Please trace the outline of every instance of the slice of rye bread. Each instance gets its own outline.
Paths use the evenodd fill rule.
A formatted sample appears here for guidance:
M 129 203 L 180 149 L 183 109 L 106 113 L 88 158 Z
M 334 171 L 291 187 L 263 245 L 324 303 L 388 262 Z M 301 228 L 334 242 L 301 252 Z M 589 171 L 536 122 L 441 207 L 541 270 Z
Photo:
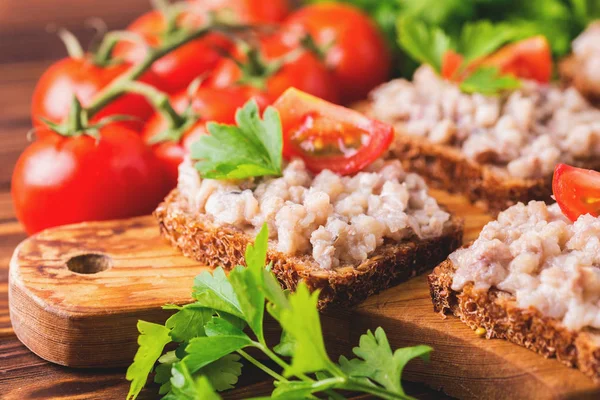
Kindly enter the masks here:
M 452 217 L 445 227 L 442 237 L 430 239 L 421 239 L 414 237 L 401 242 L 385 243 L 376 250 L 368 259 L 358 266 L 341 267 L 333 270 L 326 270 L 319 267 L 310 255 L 291 256 L 269 248 L 267 258 L 273 265 L 272 270 L 284 288 L 294 290 L 301 280 L 305 282 L 311 290 L 320 289 L 319 308 L 323 309 L 331 305 L 351 306 L 363 301 L 369 296 L 431 269 L 462 244 L 463 224 L 461 219 Z M 175 188 L 159 206 L 154 213 L 159 222 L 161 234 L 166 238 L 185 255 L 211 267 L 223 266 L 227 270 L 237 265 L 244 264 L 244 253 L 248 244 L 253 242 L 254 238 L 235 226 L 217 226 L 208 215 L 198 215 L 190 212 L 186 201 Z
M 478 163 L 466 157 L 457 147 L 432 143 L 426 139 L 402 133 L 399 123 L 396 127 L 396 139 L 389 156 L 399 159 L 405 169 L 423 176 L 431 186 L 451 192 L 464 194 L 472 202 L 478 204 L 494 215 L 519 202 L 526 203 L 533 200 L 551 201 L 552 191 L 552 175 L 538 179 L 530 179 L 514 178 L 501 173 L 489 165 Z M 573 165 L 593 169 L 600 169 L 600 160 L 580 160 Z M 355 104 L 354 108 L 371 116 L 369 102 Z
M 553 318 L 544 316 L 534 308 L 522 309 L 517 306 L 514 295 L 492 288 L 488 291 L 475 290 L 473 284 L 467 284 L 460 292 L 452 291 L 451 286 L 456 267 L 450 260 L 446 260 L 435 268 L 428 278 L 434 310 L 443 315 L 452 314 L 473 329 L 484 328 L 488 339 L 495 338 L 505 339 L 531 350 L 548 358 L 555 357 L 568 366 L 577 368 L 596 382 L 600 382 L 600 330 L 586 329 L 579 332 L 572 331 L 563 326 L 561 322 Z

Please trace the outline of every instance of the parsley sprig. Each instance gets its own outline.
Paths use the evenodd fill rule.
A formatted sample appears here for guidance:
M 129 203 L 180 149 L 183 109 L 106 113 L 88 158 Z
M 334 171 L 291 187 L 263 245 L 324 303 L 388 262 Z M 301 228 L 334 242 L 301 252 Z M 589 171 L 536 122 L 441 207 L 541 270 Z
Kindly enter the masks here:
M 282 131 L 281 122 L 278 111 L 272 107 L 267 107 L 261 120 L 259 109 L 255 100 L 251 100 L 236 112 L 236 125 L 221 124 L 213 122 L 208 123 L 207 127 L 210 134 L 201 137 L 192 146 L 191 155 L 194 160 L 199 160 L 195 166 L 204 178 L 215 179 L 242 179 L 266 175 L 275 176 L 281 175 L 282 157 Z
M 432 348 L 422 345 L 392 351 L 384 331 L 380 327 L 361 336 L 359 345 L 352 350 L 356 358 L 341 357 L 338 364 L 330 359 L 326 350 L 317 307 L 319 292 L 310 293 L 306 284 L 301 282 L 294 293 L 282 290 L 269 265 L 265 266 L 269 232 L 265 224 L 257 236 L 254 244 L 247 247 L 245 257 L 247 267 L 237 266 L 227 276 L 222 268 L 218 268 L 212 273 L 205 271 L 195 278 L 193 289 L 194 303 L 183 306 L 168 305 L 163 308 L 177 310 L 163 325 L 139 321 L 139 348 L 133 363 L 127 371 L 127 378 L 131 383 L 128 399 L 135 399 L 142 389 L 151 371 L 155 371 L 154 382 L 161 384 L 159 391 L 167 400 L 180 399 L 219 399 L 217 392 L 230 389 L 236 384 L 242 370 L 241 358 L 245 359 L 270 375 L 274 380 L 275 388 L 271 398 L 292 399 L 316 399 L 319 393 L 334 399 L 344 399 L 338 390 L 347 390 L 370 394 L 385 399 L 411 399 L 402 389 L 401 376 L 404 366 L 417 356 L 427 360 Z M 281 342 L 272 349 L 265 341 L 263 324 L 265 310 L 282 326 Z M 280 367 L 277 372 L 245 352 L 250 347 L 263 353 Z M 175 350 L 164 352 L 166 346 L 172 343 L 178 344 Z
M 398 40 L 400 45 L 411 57 L 420 62 L 430 65 L 436 72 L 441 73 L 442 59 L 446 52 L 452 50 L 463 56 L 463 62 L 459 69 L 464 71 L 472 62 L 491 54 L 505 44 L 528 36 L 529 31 L 524 31 L 513 24 L 503 23 L 494 24 L 486 20 L 465 24 L 457 41 L 438 27 L 429 26 L 424 22 L 408 17 L 398 19 Z M 502 75 L 497 68 L 478 66 L 460 85 L 462 91 L 469 93 L 477 92 L 487 94 L 495 94 L 505 90 L 511 90 L 520 87 L 520 81 L 512 76 L 508 75 Z

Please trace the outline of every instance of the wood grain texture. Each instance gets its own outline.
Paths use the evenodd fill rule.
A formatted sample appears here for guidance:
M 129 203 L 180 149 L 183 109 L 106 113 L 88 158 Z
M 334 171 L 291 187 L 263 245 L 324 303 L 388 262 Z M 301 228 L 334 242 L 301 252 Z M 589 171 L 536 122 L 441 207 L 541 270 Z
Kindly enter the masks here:
M 10 286 L 11 314 L 17 335 L 33 351 L 52 361 L 77 366 L 97 366 L 108 361 L 113 365 L 129 361 L 135 348 L 135 322 L 137 318 L 160 321 L 167 317 L 158 307 L 166 302 L 183 303 L 189 301 L 189 288 L 194 276 L 205 268 L 178 254 L 160 238 L 154 221 L 149 216 L 129 220 L 80 224 L 50 230 L 29 239 L 19 246 L 11 263 Z M 442 318 L 433 312 L 425 277 L 421 276 L 371 298 L 355 309 L 323 315 L 327 343 L 336 345 L 331 353 L 349 352 L 349 343 L 357 343 L 359 335 L 380 325 L 385 328 L 393 348 L 425 343 L 435 347 L 431 363 L 414 362 L 409 365 L 405 376 L 412 381 L 421 382 L 461 398 L 593 398 L 600 395 L 600 388 L 576 370 L 567 368 L 555 360 L 543 358 L 527 350 L 504 341 L 482 339 L 455 318 Z M 437 199 L 456 214 L 467 217 L 465 240 L 470 241 L 477 236 L 481 228 L 490 218 L 461 197 L 434 190 Z M 64 263 L 74 256 L 86 253 L 105 254 L 111 257 L 114 265 L 109 269 L 90 276 L 70 272 Z

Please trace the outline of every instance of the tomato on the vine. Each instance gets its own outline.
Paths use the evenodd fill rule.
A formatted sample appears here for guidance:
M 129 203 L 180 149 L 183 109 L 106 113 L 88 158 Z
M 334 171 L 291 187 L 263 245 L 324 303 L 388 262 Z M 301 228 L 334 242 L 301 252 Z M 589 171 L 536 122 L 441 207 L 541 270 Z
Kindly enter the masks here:
M 32 234 L 49 227 L 78 222 L 122 218 L 150 213 L 166 195 L 167 188 L 164 182 L 161 167 L 152 152 L 145 144 L 137 132 L 119 124 L 110 124 L 99 128 L 99 139 L 81 133 L 68 137 L 60 134 L 48 134 L 28 146 L 17 161 L 12 178 L 12 198 L 16 214 L 28 233 Z
M 358 112 L 338 105 L 332 104 L 320 99 L 292 88 L 287 91 L 274 103 L 274 107 L 279 111 L 283 130 L 283 155 L 288 159 L 295 157 L 301 157 L 306 163 L 307 168 L 315 172 L 327 169 L 342 175 L 352 174 L 361 170 L 381 156 L 389 147 L 394 137 L 394 132 L 391 126 L 369 118 Z
M 553 63 L 551 49 L 547 39 L 543 36 L 536 36 L 506 45 L 491 55 L 479 60 L 476 60 L 465 68 L 465 72 L 458 75 L 457 73 L 463 62 L 463 56 L 453 51 L 449 51 L 444 54 L 442 61 L 442 76 L 447 79 L 458 81 L 463 79 L 474 69 L 478 66 L 493 66 L 498 68 L 501 73 L 505 74 L 509 74 L 519 78 L 536 80 L 541 83 L 548 83 L 552 76 Z
M 39 80 L 33 93 L 31 110 L 33 123 L 38 130 L 38 136 L 52 133 L 44 128 L 43 118 L 56 123 L 60 123 L 67 117 L 74 95 L 80 100 L 84 107 L 89 105 L 97 93 L 130 68 L 131 64 L 120 64 L 105 66 L 98 66 L 93 63 L 90 57 L 81 58 L 65 58 L 55 63 L 46 70 Z M 152 107 L 143 96 L 136 94 L 124 94 L 107 105 L 96 114 L 93 119 L 95 121 L 111 115 L 127 115 L 132 117 L 132 121 L 125 124 L 135 129 L 141 127 L 143 123 L 154 111 Z M 157 84 L 157 79 L 152 72 L 146 72 L 141 80 L 152 85 Z
M 225 88 L 233 86 L 246 88 L 262 94 L 272 101 L 276 100 L 288 88 L 293 87 L 332 102 L 339 102 L 339 92 L 332 75 L 312 52 L 299 48 L 291 49 L 281 42 L 280 37 L 276 36 L 261 40 L 259 45 L 242 51 L 243 47 L 239 48 L 234 57 L 236 61 L 229 59 L 223 60 L 215 69 L 206 82 L 207 87 Z
M 552 187 L 554 196 L 562 212 L 572 221 L 576 221 L 580 215 L 589 214 L 596 216 L 600 216 L 600 172 L 586 169 L 578 168 L 563 164 L 558 164 L 555 169 L 553 179 Z
M 157 158 L 161 163 L 165 172 L 165 177 L 169 188 L 175 187 L 177 183 L 178 169 L 186 154 L 189 154 L 191 144 L 200 136 L 207 133 L 206 122 L 212 121 L 232 125 L 235 121 L 235 114 L 238 108 L 243 106 L 248 99 L 253 98 L 257 101 L 260 109 L 264 109 L 268 104 L 266 98 L 243 88 L 226 88 L 220 89 L 204 87 L 200 87 L 191 96 L 186 92 L 181 92 L 171 97 L 171 103 L 174 110 L 181 115 L 190 107 L 192 112 L 198 116 L 198 120 L 190 126 L 186 127 L 183 132 L 176 132 L 173 137 L 154 144 L 152 139 L 165 133 L 169 128 L 169 123 L 164 115 L 158 112 L 150 118 L 142 134 L 143 140 L 152 145 L 152 149 Z
M 350 5 L 338 3 L 319 3 L 300 8 L 289 16 L 284 23 L 282 36 L 288 45 L 293 46 L 308 34 L 325 53 L 325 63 L 332 70 L 339 85 L 343 102 L 347 103 L 365 98 L 369 91 L 389 78 L 391 66 L 391 54 L 383 36 L 370 18 L 359 9 Z
M 189 0 L 190 11 L 201 15 L 205 15 L 210 12 L 214 12 L 222 10 L 226 10 L 230 12 L 235 22 L 240 23 L 274 23 L 282 21 L 288 14 L 290 10 L 290 5 L 288 0 Z
M 170 93 L 184 89 L 197 77 L 211 71 L 221 58 L 222 51 L 227 51 L 231 46 L 231 42 L 224 36 L 215 32 L 191 41 L 167 54 L 153 63 L 150 69 L 160 80 L 159 88 Z M 126 29 L 139 35 L 144 39 L 145 43 L 122 41 L 117 44 L 112 53 L 114 57 L 121 57 L 134 64 L 138 63 L 146 56 L 149 46 L 154 47 L 160 45 L 169 34 L 168 29 L 167 19 L 160 11 L 152 11 L 140 16 Z M 199 18 L 189 13 L 181 13 L 177 19 L 179 27 L 191 26 L 196 28 L 200 23 Z

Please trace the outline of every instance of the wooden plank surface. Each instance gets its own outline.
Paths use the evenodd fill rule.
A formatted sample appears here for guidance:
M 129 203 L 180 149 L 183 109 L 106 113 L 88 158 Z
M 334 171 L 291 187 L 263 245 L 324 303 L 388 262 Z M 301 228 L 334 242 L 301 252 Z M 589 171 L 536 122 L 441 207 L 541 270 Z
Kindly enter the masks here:
M 0 387 L 2 399 L 118 399 L 126 396 L 128 385 L 124 378 L 124 369 L 80 370 L 67 368 L 52 364 L 39 358 L 18 341 L 11 327 L 8 311 L 8 265 L 13 250 L 26 236 L 16 220 L 10 199 L 10 179 L 15 161 L 27 143 L 26 132 L 31 129 L 30 116 L 30 99 L 36 80 L 52 61 L 64 57 L 66 53 L 62 44 L 56 37 L 46 32 L 46 26 L 51 23 L 68 28 L 80 37 L 83 44 L 87 44 L 94 33 L 85 27 L 84 20 L 91 17 L 102 17 L 110 28 L 122 28 L 135 17 L 149 8 L 148 0 L 130 0 L 126 2 L 113 0 L 1 0 L 0 5 Z M 251 367 L 246 367 L 239 389 L 229 394 L 228 398 L 243 398 L 268 394 L 273 386 L 261 372 Z M 406 383 L 407 391 L 420 399 L 433 399 L 446 398 L 443 394 L 428 389 L 425 385 Z M 141 399 L 155 399 L 156 387 L 143 391 Z

